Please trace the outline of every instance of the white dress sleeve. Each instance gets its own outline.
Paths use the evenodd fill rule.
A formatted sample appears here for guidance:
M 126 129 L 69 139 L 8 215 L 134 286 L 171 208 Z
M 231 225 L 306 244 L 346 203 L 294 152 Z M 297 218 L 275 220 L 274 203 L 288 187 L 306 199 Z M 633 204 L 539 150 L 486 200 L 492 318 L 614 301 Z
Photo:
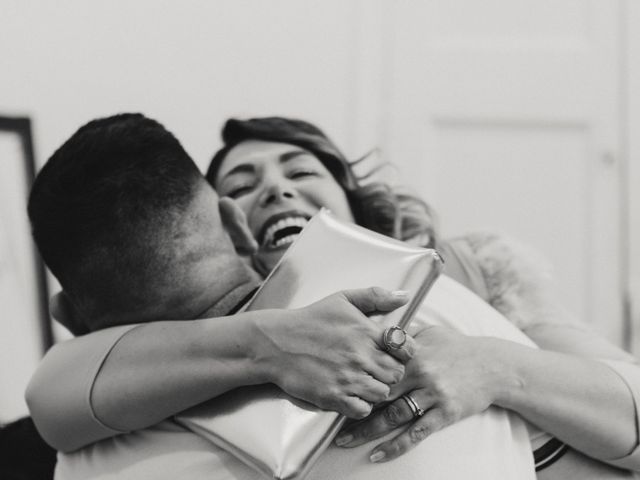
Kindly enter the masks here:
M 49 350 L 30 381 L 26 393 L 26 399 L 31 415 L 38 430 L 45 441 L 57 450 L 69 452 L 101 439 L 124 433 L 106 425 L 95 416 L 91 402 L 91 393 L 95 380 L 106 357 L 119 340 L 138 325 L 126 325 L 106 329 L 69 340 L 56 345 Z
M 637 472 L 640 471 L 640 365 L 617 360 L 601 359 L 600 361 L 606 364 L 620 376 L 629 389 L 633 397 L 635 412 L 636 444 L 633 450 L 623 457 L 616 459 L 609 460 L 606 462 L 618 467 L 632 470 Z

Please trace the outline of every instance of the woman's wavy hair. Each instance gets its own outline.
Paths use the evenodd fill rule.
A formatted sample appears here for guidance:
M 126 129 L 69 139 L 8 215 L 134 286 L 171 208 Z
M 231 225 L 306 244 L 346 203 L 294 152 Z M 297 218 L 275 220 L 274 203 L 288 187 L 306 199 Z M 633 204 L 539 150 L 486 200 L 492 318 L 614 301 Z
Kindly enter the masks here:
M 323 163 L 346 193 L 356 223 L 364 227 L 397 239 L 418 243 L 422 246 L 435 247 L 436 242 L 435 217 L 434 212 L 428 204 L 414 195 L 408 194 L 379 181 L 369 181 L 372 176 L 381 166 L 371 170 L 364 175 L 358 176 L 354 173 L 354 167 L 366 157 L 353 161 L 348 160 L 322 130 L 310 123 L 305 121 L 280 117 L 265 117 L 245 120 L 229 119 L 222 128 L 222 138 L 224 145 L 213 157 L 205 177 L 214 186 L 220 166 L 230 150 L 240 143 L 249 140 L 258 140 L 291 144 L 309 151 Z

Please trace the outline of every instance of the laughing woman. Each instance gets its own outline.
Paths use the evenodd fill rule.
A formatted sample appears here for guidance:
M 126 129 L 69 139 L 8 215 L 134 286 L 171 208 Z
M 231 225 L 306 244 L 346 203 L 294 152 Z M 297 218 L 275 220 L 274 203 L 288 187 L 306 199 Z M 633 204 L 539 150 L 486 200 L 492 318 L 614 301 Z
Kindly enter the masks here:
M 288 245 L 277 242 L 278 238 L 291 232 L 295 227 L 278 231 L 273 221 L 288 213 L 294 218 L 303 220 L 323 206 L 331 209 L 335 215 L 392 237 L 441 249 L 447 266 L 445 271 L 490 303 L 540 346 L 541 350 L 532 350 L 507 341 L 485 343 L 486 339 L 462 337 L 447 331 L 415 336 L 424 347 L 409 365 L 421 365 L 417 374 L 410 367 L 408 376 L 421 386 L 412 393 L 418 407 L 429 413 L 415 421 L 408 403 L 400 399 L 370 419 L 345 432 L 337 439 L 342 446 L 354 446 L 381 436 L 403 422 L 414 422 L 411 429 L 375 449 L 386 460 L 402 454 L 430 433 L 492 404 L 511 409 L 580 452 L 612 464 L 640 470 L 636 410 L 640 392 L 640 373 L 632 357 L 567 317 L 555 298 L 546 271 L 541 270 L 539 256 L 508 240 L 492 234 L 475 234 L 448 242 L 438 241 L 430 208 L 416 197 L 398 194 L 380 182 L 361 187 L 345 157 L 321 131 L 306 122 L 280 118 L 264 118 L 245 121 L 229 120 L 223 131 L 224 148 L 214 156 L 206 177 L 221 195 L 233 198 L 243 210 L 260 245 L 254 263 L 266 273 L 273 267 Z
M 373 448 L 372 461 L 388 461 L 406 452 L 430 434 L 492 405 L 508 408 L 557 438 L 547 458 L 550 462 L 569 450 L 553 468 L 561 469 L 564 462 L 593 463 L 592 468 L 606 470 L 609 465 L 640 472 L 640 450 L 638 446 L 638 402 L 640 398 L 640 371 L 634 358 L 567 317 L 554 295 L 547 273 L 529 250 L 497 235 L 476 234 L 445 242 L 438 238 L 430 208 L 417 198 L 399 193 L 381 183 L 362 185 L 346 158 L 320 130 L 307 122 L 281 118 L 264 118 L 245 121 L 229 120 L 223 131 L 224 147 L 215 155 L 206 177 L 221 195 L 232 198 L 246 216 L 247 226 L 259 244 L 251 259 L 257 270 L 266 275 L 307 222 L 321 207 L 327 207 L 339 218 L 414 244 L 439 248 L 446 260 L 446 273 L 492 305 L 539 346 L 539 351 L 506 340 L 465 336 L 444 327 L 428 327 L 415 334 L 417 352 L 407 365 L 404 379 L 394 389 L 392 402 L 376 414 L 345 431 L 337 439 L 341 447 L 353 447 L 380 437 L 399 426 L 407 427 L 397 435 Z M 192 405 L 185 399 L 178 410 L 175 402 L 155 404 L 153 413 L 145 402 L 132 401 L 121 393 L 110 373 L 127 369 L 134 372 L 136 346 L 131 341 L 119 346 L 118 355 L 108 355 L 103 368 L 74 391 L 91 393 L 92 412 L 101 412 L 96 418 L 83 419 L 84 425 L 98 424 L 93 434 L 90 427 L 76 443 L 91 442 L 110 434 L 147 426 Z M 139 375 L 125 390 L 147 389 L 149 384 L 163 382 L 162 373 L 141 367 Z M 66 402 L 68 398 L 48 399 L 49 409 L 36 415 L 53 415 L 59 410 L 51 403 Z M 163 395 L 178 399 L 182 393 L 163 383 Z M 145 418 L 146 423 L 122 424 L 123 412 L 127 412 L 126 418 Z M 46 395 L 47 389 L 40 385 L 32 386 L 30 396 Z M 58 422 L 73 424 L 77 419 L 60 418 Z M 106 429 L 103 424 L 117 425 L 119 429 Z M 67 369 L 57 369 L 60 375 L 68 374 Z

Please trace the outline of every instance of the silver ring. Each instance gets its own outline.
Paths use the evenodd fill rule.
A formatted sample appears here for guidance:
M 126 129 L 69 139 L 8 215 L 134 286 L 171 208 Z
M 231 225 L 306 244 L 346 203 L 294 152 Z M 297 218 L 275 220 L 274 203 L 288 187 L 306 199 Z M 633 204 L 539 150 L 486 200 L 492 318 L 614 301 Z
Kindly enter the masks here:
M 405 394 L 400 397 L 407 403 L 412 413 L 414 418 L 418 418 L 423 416 L 425 414 L 425 410 L 424 410 L 418 406 L 417 402 L 408 394 Z
M 396 350 L 401 348 L 405 344 L 407 336 L 406 332 L 401 328 L 397 326 L 393 326 L 386 329 L 383 333 L 382 340 L 385 350 Z

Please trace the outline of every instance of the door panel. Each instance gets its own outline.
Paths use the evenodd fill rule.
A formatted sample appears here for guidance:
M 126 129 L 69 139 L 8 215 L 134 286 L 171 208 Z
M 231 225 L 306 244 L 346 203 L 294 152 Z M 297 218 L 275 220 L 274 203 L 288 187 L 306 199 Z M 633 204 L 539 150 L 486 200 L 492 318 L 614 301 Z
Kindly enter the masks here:
M 444 235 L 455 235 L 478 229 L 493 228 L 509 233 L 541 250 L 555 264 L 560 291 L 568 308 L 617 343 L 623 344 L 622 296 L 620 243 L 619 86 L 619 2 L 606 1 L 534 0 L 472 2 L 457 0 L 449 2 L 418 2 L 396 3 L 385 15 L 393 25 L 387 38 L 392 46 L 388 64 L 388 96 L 381 129 L 387 132 L 382 145 L 388 158 L 401 165 L 409 184 L 432 203 L 441 216 Z
M 447 231 L 460 232 L 489 229 L 501 231 L 518 239 L 536 239 L 536 244 L 553 263 L 558 284 L 563 296 L 581 318 L 586 318 L 587 312 L 583 299 L 589 297 L 589 281 L 592 265 L 582 260 L 588 256 L 590 238 L 583 235 L 589 222 L 590 213 L 588 204 L 589 178 L 582 165 L 586 150 L 587 133 L 580 126 L 552 127 L 542 125 L 439 123 L 436 127 L 438 161 L 432 171 L 435 182 L 433 193 L 427 195 L 440 211 L 447 211 L 441 222 Z M 465 182 L 459 179 L 460 172 L 464 172 Z M 569 251 L 574 253 L 569 256 L 562 254 Z

